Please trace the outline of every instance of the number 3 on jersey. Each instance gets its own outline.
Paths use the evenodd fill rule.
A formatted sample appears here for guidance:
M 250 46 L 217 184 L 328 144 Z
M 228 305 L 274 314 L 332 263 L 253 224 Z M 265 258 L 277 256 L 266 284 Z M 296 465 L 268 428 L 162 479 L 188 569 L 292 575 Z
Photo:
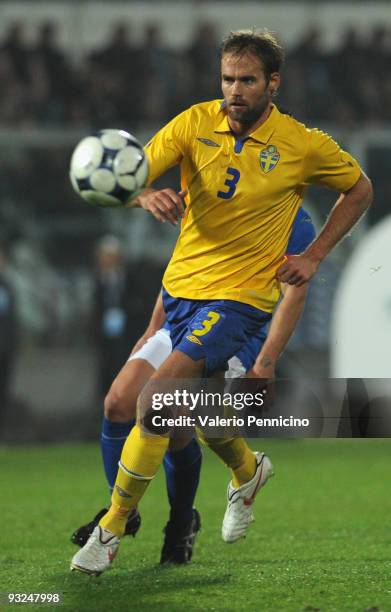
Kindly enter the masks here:
M 237 169 L 230 167 L 227 168 L 227 173 L 231 178 L 226 178 L 224 185 L 228 187 L 228 191 L 218 191 L 217 196 L 223 199 L 229 199 L 235 194 L 237 184 L 240 178 L 240 173 Z

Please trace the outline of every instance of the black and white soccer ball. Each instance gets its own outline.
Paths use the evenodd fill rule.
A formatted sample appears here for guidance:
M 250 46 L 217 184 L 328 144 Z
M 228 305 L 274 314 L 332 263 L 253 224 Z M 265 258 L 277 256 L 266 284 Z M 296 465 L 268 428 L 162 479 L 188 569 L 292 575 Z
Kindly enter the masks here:
M 83 138 L 76 147 L 72 155 L 70 165 L 70 177 L 74 190 L 86 201 L 91 204 L 101 206 L 122 206 L 131 202 L 145 186 L 148 176 L 148 161 L 141 145 L 136 138 L 124 130 L 110 129 L 103 129 L 93 135 Z

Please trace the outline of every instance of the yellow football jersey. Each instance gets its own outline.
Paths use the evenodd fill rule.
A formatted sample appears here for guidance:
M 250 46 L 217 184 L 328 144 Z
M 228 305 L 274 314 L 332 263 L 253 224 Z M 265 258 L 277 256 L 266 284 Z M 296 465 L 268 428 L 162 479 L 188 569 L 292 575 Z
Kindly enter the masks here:
M 312 183 L 324 185 L 342 193 L 353 186 L 360 176 L 360 168 L 357 162 L 334 142 L 330 136 L 316 129 L 308 129 L 293 118 L 281 113 L 274 105 L 269 118 L 244 141 L 237 139 L 230 129 L 224 105 L 220 99 L 193 106 L 176 117 L 155 135 L 145 148 L 150 164 L 150 183 L 175 164 L 180 164 L 182 189 L 188 189 L 185 215 L 182 221 L 180 234 L 163 279 L 163 285 L 172 296 L 190 299 L 228 299 L 247 303 L 268 312 L 272 311 L 279 297 L 279 284 L 275 277 L 277 269 L 282 262 L 295 215 L 302 201 L 307 186 Z

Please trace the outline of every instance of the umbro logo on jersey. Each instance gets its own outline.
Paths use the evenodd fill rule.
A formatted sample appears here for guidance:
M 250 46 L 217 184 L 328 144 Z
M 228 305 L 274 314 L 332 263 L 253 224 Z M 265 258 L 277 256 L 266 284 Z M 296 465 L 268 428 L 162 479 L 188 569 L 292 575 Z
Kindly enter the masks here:
M 217 143 L 209 139 L 200 137 L 197 137 L 197 140 L 208 146 L 215 147 L 219 147 L 221 146 Z
M 277 149 L 274 145 L 270 145 L 260 151 L 260 165 L 262 169 L 266 174 L 275 168 L 280 158 L 280 154 Z

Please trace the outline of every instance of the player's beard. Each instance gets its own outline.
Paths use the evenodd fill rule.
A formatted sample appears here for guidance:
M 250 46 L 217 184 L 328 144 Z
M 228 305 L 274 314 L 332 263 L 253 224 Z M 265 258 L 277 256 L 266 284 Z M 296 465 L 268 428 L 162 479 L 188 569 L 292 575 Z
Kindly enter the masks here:
M 243 107 L 243 110 L 237 111 L 231 111 L 229 104 L 227 111 L 229 118 L 236 121 L 244 126 L 250 126 L 254 124 L 260 118 L 271 103 L 271 95 L 269 91 L 270 90 L 266 90 L 256 105 L 250 108 L 246 106 Z

